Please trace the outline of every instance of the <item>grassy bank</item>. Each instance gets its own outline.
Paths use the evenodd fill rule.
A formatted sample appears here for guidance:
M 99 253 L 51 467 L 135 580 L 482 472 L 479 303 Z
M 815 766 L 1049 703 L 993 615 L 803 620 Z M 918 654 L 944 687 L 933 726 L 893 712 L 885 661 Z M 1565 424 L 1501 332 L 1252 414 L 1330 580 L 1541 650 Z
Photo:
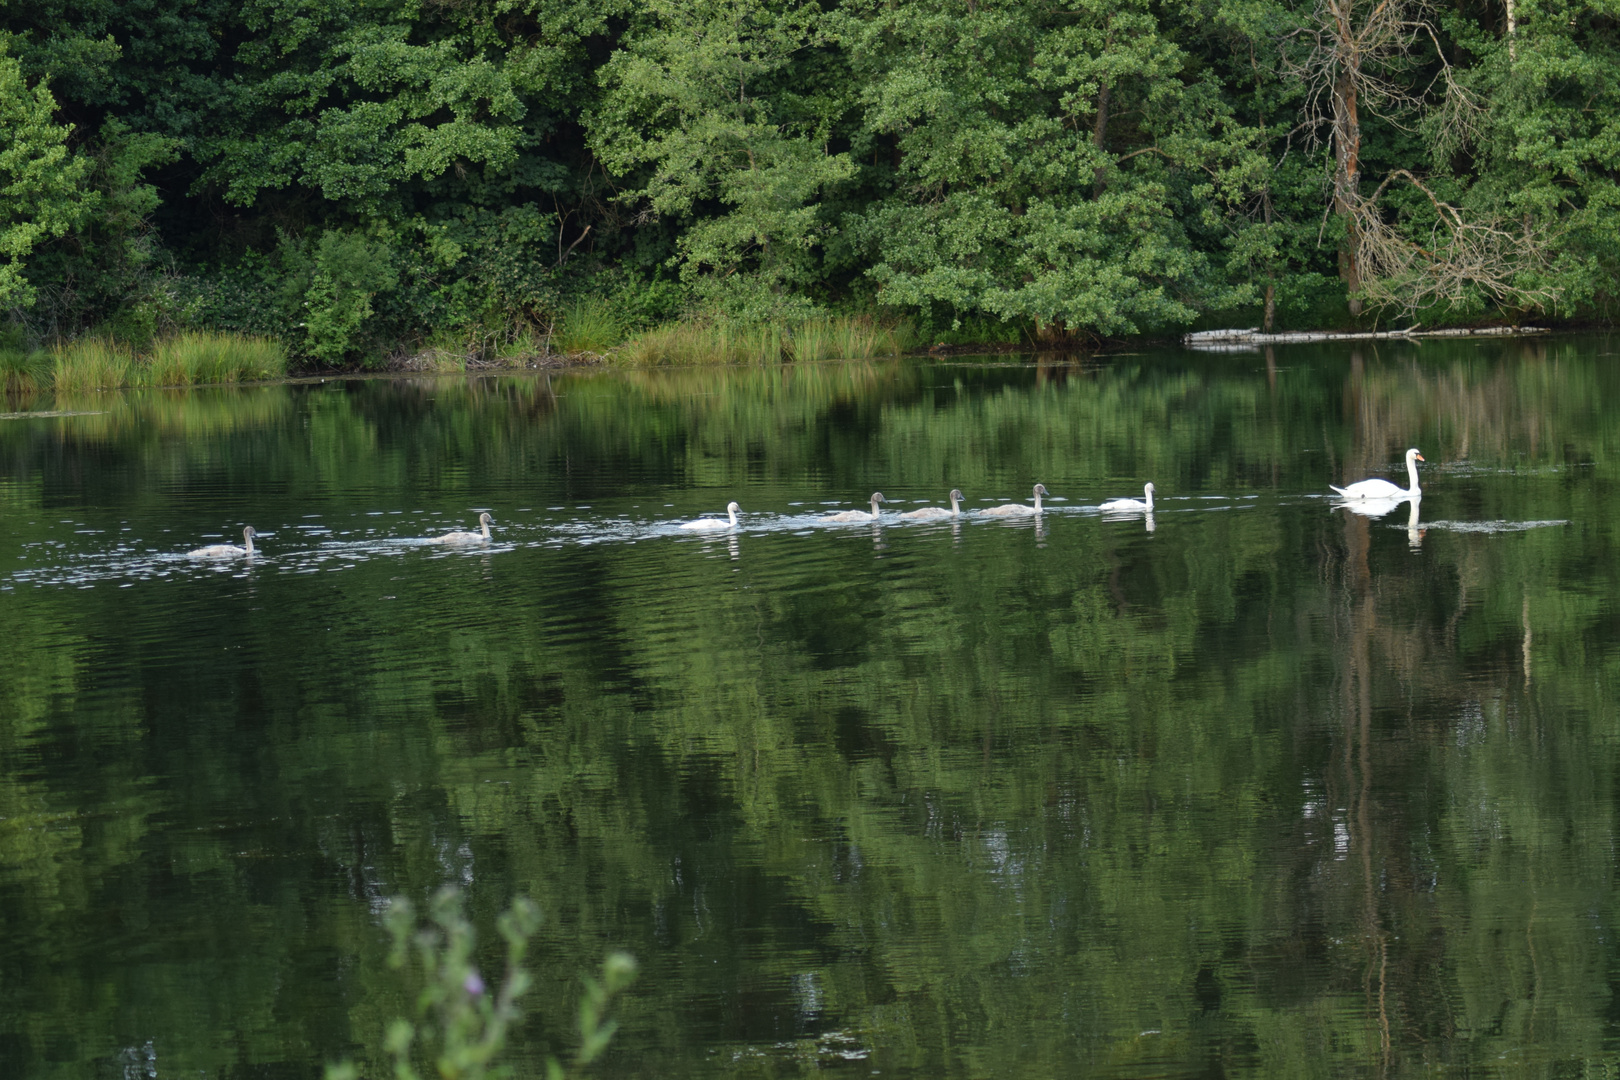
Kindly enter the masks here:
M 141 350 L 106 337 L 86 337 L 43 350 L 0 349 L 0 392 L 23 393 L 48 390 L 69 393 L 130 387 L 179 387 L 280 378 L 288 373 L 286 350 L 270 339 L 229 333 L 187 332 L 156 340 Z
M 883 322 L 868 316 L 821 317 L 790 323 L 747 323 L 716 316 L 692 317 L 628 335 L 604 305 L 590 302 L 565 311 L 550 335 L 531 333 L 516 337 L 497 348 L 448 336 L 381 366 L 398 370 L 448 373 L 464 371 L 471 367 L 524 367 L 536 359 L 553 362 L 606 360 L 627 367 L 650 367 L 759 364 L 901 355 L 917 346 L 918 336 L 909 322 Z M 289 374 L 288 350 L 272 338 L 225 332 L 194 331 L 170 335 L 138 348 L 111 336 L 89 336 L 31 351 L 0 345 L 0 393 L 21 394 L 44 392 L 79 394 L 122 388 L 184 387 L 281 378 Z
M 804 320 L 790 325 L 737 323 L 721 318 L 694 319 L 667 324 L 634 336 L 613 352 L 616 362 L 634 366 L 772 363 L 832 359 L 864 359 L 884 355 L 899 355 L 916 346 L 916 333 L 909 322 L 881 323 L 871 317 L 837 317 Z

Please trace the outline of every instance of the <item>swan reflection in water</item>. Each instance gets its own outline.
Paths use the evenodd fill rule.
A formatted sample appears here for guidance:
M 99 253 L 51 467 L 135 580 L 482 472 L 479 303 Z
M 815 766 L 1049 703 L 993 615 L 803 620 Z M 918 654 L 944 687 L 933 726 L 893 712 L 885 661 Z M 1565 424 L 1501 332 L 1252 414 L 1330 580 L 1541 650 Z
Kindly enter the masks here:
M 1409 546 L 1415 550 L 1421 547 L 1425 532 L 1420 526 L 1419 520 L 1421 496 L 1413 497 L 1362 499 L 1340 499 L 1333 504 L 1333 509 L 1343 508 L 1355 514 L 1371 518 L 1380 518 L 1394 510 L 1405 502 L 1409 507 L 1407 533 Z

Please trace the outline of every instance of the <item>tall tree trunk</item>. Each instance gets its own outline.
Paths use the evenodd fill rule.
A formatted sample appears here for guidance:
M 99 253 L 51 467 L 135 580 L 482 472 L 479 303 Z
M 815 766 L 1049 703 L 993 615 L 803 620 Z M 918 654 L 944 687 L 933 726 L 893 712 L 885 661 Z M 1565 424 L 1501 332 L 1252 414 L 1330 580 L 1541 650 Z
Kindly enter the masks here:
M 1517 28 L 1516 5 L 1515 0 L 1505 0 L 1506 16 L 1506 33 L 1510 62 L 1516 62 L 1516 42 Z
M 1274 325 L 1275 309 L 1275 269 L 1272 267 L 1267 269 L 1267 282 L 1265 287 L 1264 302 L 1263 332 L 1271 333 Z M 1273 208 L 1268 185 L 1262 192 L 1263 219 L 1268 228 L 1273 222 Z M 1271 351 L 1268 346 L 1268 364 Z

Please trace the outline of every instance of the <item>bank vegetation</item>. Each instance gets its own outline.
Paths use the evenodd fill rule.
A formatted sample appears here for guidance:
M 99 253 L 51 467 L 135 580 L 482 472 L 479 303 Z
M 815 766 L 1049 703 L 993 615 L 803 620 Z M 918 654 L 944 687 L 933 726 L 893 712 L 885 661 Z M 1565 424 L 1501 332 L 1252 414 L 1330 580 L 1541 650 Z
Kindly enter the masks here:
M 639 363 L 776 360 L 979 343 L 1060 344 L 1232 324 L 1276 330 L 1605 321 L 1613 313 L 1620 253 L 1609 215 L 1620 200 L 1611 118 L 1620 114 L 1618 24 L 1607 7 L 1568 0 L 1071 0 L 1041 5 L 983 0 L 508 0 L 426 5 L 367 5 L 338 0 L 113 5 L 41 0 L 0 10 L 0 344 L 7 385 L 70 376 L 98 381 L 257 377 L 269 349 L 297 368 L 398 365 L 442 370 L 568 354 Z M 192 341 L 233 341 L 200 360 Z

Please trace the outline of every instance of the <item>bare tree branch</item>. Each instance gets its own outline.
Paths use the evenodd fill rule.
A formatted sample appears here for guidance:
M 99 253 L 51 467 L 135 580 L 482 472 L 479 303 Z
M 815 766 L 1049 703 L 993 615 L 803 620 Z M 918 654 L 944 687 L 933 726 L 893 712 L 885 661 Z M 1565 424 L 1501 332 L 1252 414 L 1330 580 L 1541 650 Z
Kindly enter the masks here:
M 1385 177 L 1370 197 L 1362 195 L 1361 112 L 1410 131 L 1413 117 L 1433 129 L 1436 155 L 1443 158 L 1477 139 L 1486 107 L 1457 80 L 1431 20 L 1433 0 L 1317 0 L 1307 22 L 1282 37 L 1283 71 L 1304 84 L 1303 123 L 1308 145 L 1328 144 L 1334 163 L 1328 180 L 1330 215 L 1340 219 L 1346 232 L 1339 251 L 1340 275 L 1348 291 L 1352 314 L 1359 314 L 1363 299 L 1411 310 L 1439 300 L 1459 301 L 1480 292 L 1502 303 L 1538 308 L 1557 299 L 1547 288 L 1520 287 L 1526 271 L 1545 266 L 1551 257 L 1549 239 L 1526 231 L 1515 236 L 1495 220 L 1471 221 L 1408 170 L 1395 170 Z M 1429 199 L 1437 218 L 1427 245 L 1408 237 L 1385 215 L 1381 200 L 1393 180 L 1410 182 Z M 1440 69 L 1426 85 L 1415 86 L 1405 77 L 1416 65 L 1419 42 L 1431 44 Z

